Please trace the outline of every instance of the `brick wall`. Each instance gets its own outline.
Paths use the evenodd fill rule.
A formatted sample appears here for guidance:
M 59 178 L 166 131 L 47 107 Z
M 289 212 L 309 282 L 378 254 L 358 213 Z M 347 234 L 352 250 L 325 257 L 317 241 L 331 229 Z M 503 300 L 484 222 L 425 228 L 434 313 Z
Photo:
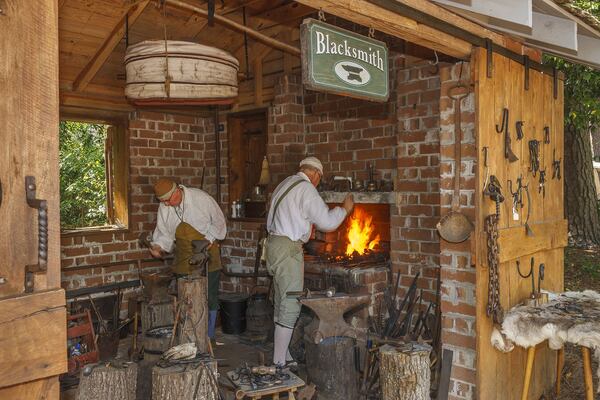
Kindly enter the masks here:
M 443 315 L 442 340 L 444 347 L 454 351 L 450 393 L 450 399 L 471 399 L 476 397 L 476 325 L 475 270 L 471 264 L 471 239 L 459 244 L 452 244 L 441 240 L 442 311 Z M 442 215 L 450 211 L 453 190 L 454 166 L 454 103 L 447 95 L 448 88 L 457 83 L 461 69 L 463 80 L 468 81 L 470 77 L 469 64 L 459 64 L 443 67 L 440 72 L 441 82 L 440 117 L 440 186 Z M 475 213 L 475 174 L 476 160 L 474 95 L 472 92 L 461 104 L 462 151 L 461 164 L 461 188 L 460 195 L 461 211 L 474 221 Z
M 67 289 L 74 289 L 136 279 L 138 278 L 138 267 L 136 263 L 106 267 L 89 268 L 85 266 L 129 260 L 146 259 L 150 257 L 148 251 L 139 247 L 137 239 L 141 232 L 150 232 L 154 229 L 158 203 L 154 197 L 152 185 L 159 177 L 170 177 L 185 185 L 199 187 L 201 180 L 202 170 L 205 166 L 204 188 L 212 195 L 216 195 L 214 132 L 212 118 L 197 118 L 188 116 L 140 111 L 131 114 L 129 124 L 130 180 L 130 225 L 128 231 L 106 232 L 89 232 L 62 236 L 61 243 L 62 286 Z M 226 150 L 226 141 L 222 147 L 222 174 L 227 175 Z M 152 270 L 166 267 L 162 262 L 142 263 L 143 267 Z M 226 196 L 227 191 L 224 185 L 222 192 Z
M 424 289 L 424 298 L 429 301 L 435 300 L 439 262 L 439 237 L 435 227 L 439 219 L 439 206 L 440 202 L 439 189 L 440 170 L 439 161 L 439 118 L 440 78 L 436 70 L 427 62 L 409 57 L 405 57 L 398 61 L 402 63 L 398 73 L 398 93 L 397 172 L 395 188 L 398 193 L 396 214 L 392 218 L 392 256 L 394 272 L 402 274 L 401 285 L 405 288 L 409 285 L 417 272 L 421 272 L 421 278 L 418 282 L 418 287 Z

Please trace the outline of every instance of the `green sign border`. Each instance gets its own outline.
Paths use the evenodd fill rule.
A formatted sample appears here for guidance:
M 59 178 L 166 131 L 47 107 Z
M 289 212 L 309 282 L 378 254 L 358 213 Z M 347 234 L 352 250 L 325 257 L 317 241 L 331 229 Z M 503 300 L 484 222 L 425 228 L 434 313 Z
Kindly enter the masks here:
M 302 72 L 304 85 L 309 89 L 319 91 L 328 92 L 340 95 L 380 102 L 386 102 L 389 98 L 389 67 L 388 50 L 385 43 L 365 36 L 310 18 L 304 20 L 301 26 L 301 34 Z M 384 53 L 384 71 L 386 92 L 382 94 L 371 91 L 363 90 L 360 85 L 354 86 L 341 84 L 337 85 L 325 82 L 321 82 L 315 79 L 313 73 L 313 48 L 312 35 L 314 26 L 329 32 L 345 36 L 349 36 L 353 39 L 369 44 L 371 46 L 377 46 L 383 49 Z M 348 58 L 344 56 L 341 56 L 340 62 Z M 331 71 L 333 75 L 336 72 Z M 349 60 L 356 62 L 352 59 Z

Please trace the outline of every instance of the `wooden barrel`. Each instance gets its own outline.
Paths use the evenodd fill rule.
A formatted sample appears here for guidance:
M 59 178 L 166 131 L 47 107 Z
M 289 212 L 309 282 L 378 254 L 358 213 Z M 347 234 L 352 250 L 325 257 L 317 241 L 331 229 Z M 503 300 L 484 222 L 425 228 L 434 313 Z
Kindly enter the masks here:
M 126 73 L 127 79 L 125 89 L 125 94 L 129 102 L 138 105 L 184 105 L 207 104 L 230 104 L 238 94 L 238 84 L 237 75 L 239 68 L 239 61 L 230 54 L 220 49 L 190 42 L 167 40 L 165 53 L 165 40 L 148 40 L 128 47 L 125 58 Z M 168 75 L 170 79 L 167 79 L 167 59 L 168 61 Z

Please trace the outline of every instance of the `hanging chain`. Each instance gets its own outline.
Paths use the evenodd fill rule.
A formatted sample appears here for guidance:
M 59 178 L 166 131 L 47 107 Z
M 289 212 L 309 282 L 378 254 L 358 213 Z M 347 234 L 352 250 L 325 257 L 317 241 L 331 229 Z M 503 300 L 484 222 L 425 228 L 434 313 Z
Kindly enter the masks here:
M 319 8 L 318 15 L 319 21 L 326 22 L 325 14 L 322 8 L 320 10 Z
M 499 234 L 498 229 L 499 214 L 491 214 L 485 218 L 485 231 L 487 234 L 487 245 L 488 251 L 487 255 L 489 272 L 488 293 L 487 315 L 492 317 L 493 322 L 497 324 L 501 324 L 504 317 L 504 312 L 500 302 L 499 262 L 499 253 L 498 238 Z

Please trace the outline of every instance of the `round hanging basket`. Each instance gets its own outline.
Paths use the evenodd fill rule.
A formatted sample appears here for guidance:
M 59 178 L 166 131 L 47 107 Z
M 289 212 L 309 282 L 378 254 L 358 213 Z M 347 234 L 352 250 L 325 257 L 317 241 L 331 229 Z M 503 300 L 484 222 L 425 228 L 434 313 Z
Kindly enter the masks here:
M 210 104 L 231 104 L 238 94 L 238 82 L 237 75 L 239 68 L 239 61 L 230 54 L 220 49 L 190 42 L 167 40 L 165 53 L 165 40 L 148 40 L 128 47 L 125 55 L 126 78 L 125 94 L 129 102 L 138 105 L 187 105 Z

